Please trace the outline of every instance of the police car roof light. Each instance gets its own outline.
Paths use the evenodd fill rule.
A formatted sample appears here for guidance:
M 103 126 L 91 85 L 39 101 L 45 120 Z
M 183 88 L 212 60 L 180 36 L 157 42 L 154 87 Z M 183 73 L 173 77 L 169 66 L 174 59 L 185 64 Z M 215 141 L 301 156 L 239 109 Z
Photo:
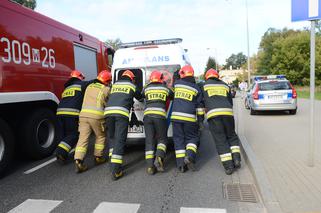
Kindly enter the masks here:
M 155 40 L 142 41 L 126 43 L 122 43 L 120 46 L 120 48 L 127 48 L 141 46 L 158 45 L 170 44 L 174 44 L 181 43 L 183 39 L 179 38 L 173 38 L 169 39 L 165 39 Z

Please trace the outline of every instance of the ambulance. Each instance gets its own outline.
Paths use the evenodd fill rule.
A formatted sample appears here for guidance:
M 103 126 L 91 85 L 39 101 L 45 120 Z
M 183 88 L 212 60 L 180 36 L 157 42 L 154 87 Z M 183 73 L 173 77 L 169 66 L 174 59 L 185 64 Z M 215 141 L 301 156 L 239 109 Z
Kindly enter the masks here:
M 135 75 L 136 88 L 141 91 L 145 85 L 149 83 L 149 77 L 152 71 L 157 70 L 161 71 L 164 75 L 165 83 L 171 88 L 173 85 L 173 74 L 185 65 L 190 64 L 190 61 L 187 55 L 187 51 L 181 46 L 182 40 L 181 38 L 171 38 L 173 39 L 151 40 L 127 43 L 123 43 L 115 53 L 112 68 L 113 81 L 115 82 L 122 74 L 125 70 L 130 69 Z M 135 141 L 146 138 L 145 136 L 143 121 L 144 102 L 140 102 L 135 99 L 134 105 L 131 111 L 130 120 L 134 116 L 136 116 L 138 121 L 136 125 L 129 127 L 128 134 L 128 141 Z M 168 109 L 167 118 L 169 127 L 168 130 L 168 136 L 172 138 L 172 129 L 170 125 L 171 102 L 168 101 Z

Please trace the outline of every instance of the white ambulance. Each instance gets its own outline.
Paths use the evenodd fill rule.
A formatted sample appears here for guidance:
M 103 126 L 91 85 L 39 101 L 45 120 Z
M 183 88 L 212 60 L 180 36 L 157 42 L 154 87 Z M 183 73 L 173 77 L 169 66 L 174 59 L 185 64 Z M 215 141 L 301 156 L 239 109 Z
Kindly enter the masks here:
M 115 53 L 112 67 L 113 83 L 117 80 L 125 70 L 130 69 L 135 74 L 135 78 L 137 89 L 141 91 L 144 86 L 149 82 L 149 77 L 152 71 L 156 69 L 163 72 L 165 80 L 168 86 L 172 88 L 173 80 L 173 73 L 185 65 L 190 64 L 190 61 L 185 50 L 181 46 L 182 38 L 172 38 L 174 39 L 153 40 L 127 43 L 123 43 Z M 145 135 L 143 123 L 144 102 L 135 101 L 134 105 L 131 113 L 135 113 L 140 125 L 138 126 L 129 127 L 128 134 L 128 139 L 141 139 L 145 138 Z M 168 103 L 168 111 L 167 115 L 168 125 L 170 124 L 171 103 Z M 167 136 L 172 137 L 172 129 L 170 125 Z

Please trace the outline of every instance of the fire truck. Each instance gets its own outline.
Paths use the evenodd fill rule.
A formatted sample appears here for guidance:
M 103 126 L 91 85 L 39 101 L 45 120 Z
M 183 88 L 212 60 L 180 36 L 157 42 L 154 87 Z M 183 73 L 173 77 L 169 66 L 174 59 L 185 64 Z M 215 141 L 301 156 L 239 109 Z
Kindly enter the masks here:
M 55 148 L 58 142 L 59 135 L 55 113 L 65 83 L 68 79 L 71 70 L 76 69 L 84 73 L 86 80 L 94 79 L 100 70 L 109 70 L 114 51 L 96 38 L 54 20 L 25 7 L 10 1 L 2 0 L 0 4 L 0 174 L 4 172 L 15 154 L 26 156 L 33 159 L 40 159 L 50 155 Z

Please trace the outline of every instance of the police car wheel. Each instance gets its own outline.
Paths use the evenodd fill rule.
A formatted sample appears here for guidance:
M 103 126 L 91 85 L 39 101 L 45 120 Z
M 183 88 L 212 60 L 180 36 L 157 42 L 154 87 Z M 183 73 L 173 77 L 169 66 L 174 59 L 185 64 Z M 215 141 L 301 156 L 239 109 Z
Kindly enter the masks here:
M 53 152 L 56 147 L 58 143 L 58 130 L 57 126 L 58 123 L 55 115 L 53 111 L 44 108 L 40 108 L 33 111 L 26 119 L 23 125 L 23 133 L 22 131 L 24 141 L 21 141 L 21 145 L 25 154 L 29 157 L 33 159 L 40 159 L 49 156 Z
M 7 123 L 4 120 L 0 119 L 0 177 L 3 175 L 6 169 L 9 165 L 13 156 L 14 150 L 14 140 L 13 135 L 11 129 Z

